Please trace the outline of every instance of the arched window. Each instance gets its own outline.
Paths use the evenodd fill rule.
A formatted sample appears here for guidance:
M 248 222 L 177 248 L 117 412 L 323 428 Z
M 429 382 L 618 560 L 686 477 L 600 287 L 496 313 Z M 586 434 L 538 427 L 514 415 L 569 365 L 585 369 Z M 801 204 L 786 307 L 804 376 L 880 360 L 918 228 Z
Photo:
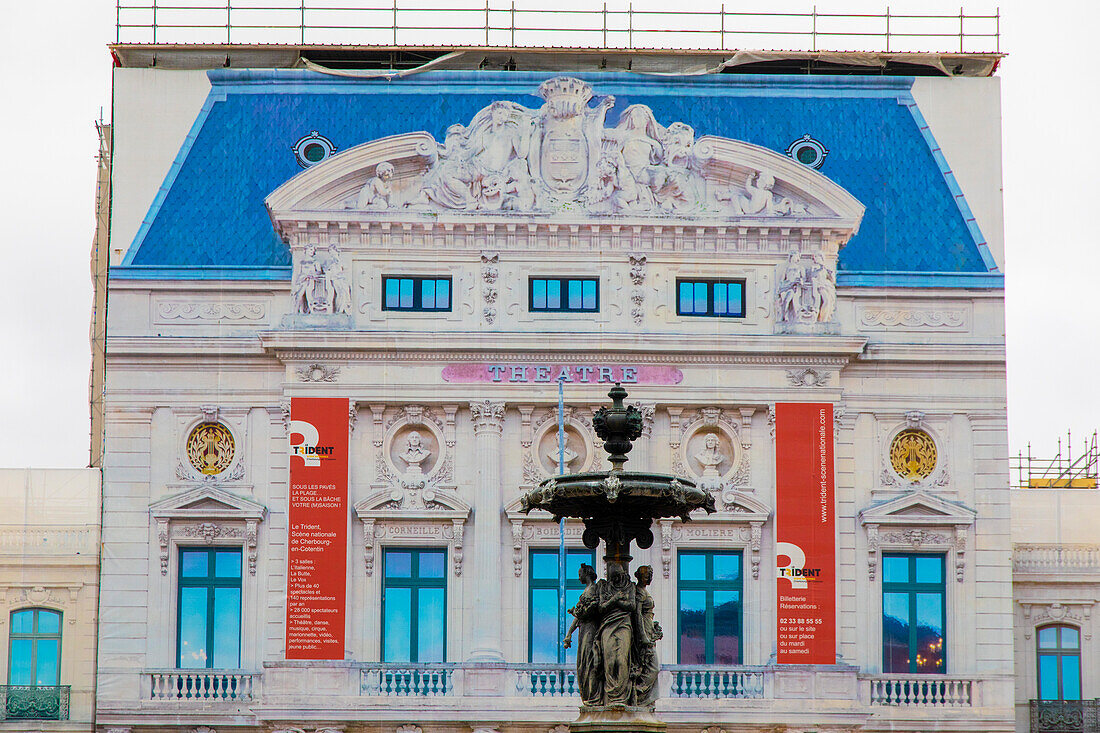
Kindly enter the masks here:
M 47 686 L 56 686 L 60 684 L 61 622 L 62 614 L 56 611 L 38 608 L 14 610 L 11 614 L 8 685 Z
M 1041 627 L 1037 633 L 1038 687 L 1039 699 L 1043 701 L 1081 701 L 1080 670 L 1080 634 L 1077 628 L 1061 625 Z

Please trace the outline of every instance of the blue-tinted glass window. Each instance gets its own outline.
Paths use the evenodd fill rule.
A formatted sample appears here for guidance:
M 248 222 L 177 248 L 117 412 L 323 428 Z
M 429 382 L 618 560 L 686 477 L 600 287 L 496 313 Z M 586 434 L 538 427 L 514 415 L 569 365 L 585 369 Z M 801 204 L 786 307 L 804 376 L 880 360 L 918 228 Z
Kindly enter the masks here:
M 60 684 L 61 622 L 61 613 L 48 609 L 33 608 L 13 611 L 10 616 L 10 624 L 8 685 L 55 686 Z
M 529 303 L 531 311 L 590 312 L 599 311 L 598 278 L 531 278 L 529 282 Z
M 384 662 L 443 662 L 446 655 L 446 552 L 442 549 L 402 549 L 385 549 L 383 556 L 382 648 Z
M 202 668 L 233 669 L 240 668 L 242 551 L 236 548 L 181 548 L 179 563 L 180 570 L 178 595 L 177 666 L 181 668 Z
M 570 649 L 563 648 L 559 634 L 560 606 L 559 598 L 559 556 L 557 550 L 546 550 L 530 551 L 529 608 L 529 661 L 536 663 L 576 663 L 576 636 Z M 566 549 L 566 608 L 572 608 L 585 587 L 578 577 L 579 566 L 584 563 L 595 567 L 595 552 L 584 549 Z M 573 616 L 566 614 L 566 627 L 571 625 Z
M 742 627 L 742 597 L 741 552 L 717 552 L 683 551 L 678 556 L 677 586 L 679 615 L 678 658 L 680 664 L 708 664 L 731 665 L 741 663 L 743 642 Z
M 1080 658 L 1081 651 L 1079 631 L 1074 627 L 1058 625 L 1039 629 L 1037 641 L 1038 681 L 1039 699 L 1045 701 L 1081 701 Z
M 743 280 L 682 280 L 677 280 L 677 314 L 686 316 L 745 317 L 745 284 Z
M 450 311 L 452 306 L 451 301 L 451 279 L 446 277 L 394 276 L 383 276 L 383 310 L 442 311 Z
M 946 673 L 946 590 L 944 582 L 944 555 L 909 555 L 891 554 L 883 556 L 883 672 L 888 673 Z

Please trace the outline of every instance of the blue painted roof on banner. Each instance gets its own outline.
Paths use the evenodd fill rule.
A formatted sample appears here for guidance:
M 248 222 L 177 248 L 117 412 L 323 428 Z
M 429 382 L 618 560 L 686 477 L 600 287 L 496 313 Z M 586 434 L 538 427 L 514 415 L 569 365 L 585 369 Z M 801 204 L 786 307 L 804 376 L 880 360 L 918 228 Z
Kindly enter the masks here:
M 291 149 L 296 140 L 316 129 L 342 150 L 384 136 L 424 129 L 440 140 L 450 123 L 467 123 L 477 111 L 498 99 L 509 99 L 535 109 L 542 101 L 530 93 L 549 75 L 526 72 L 429 72 L 396 80 L 342 78 L 300 70 L 217 70 L 209 72 L 212 90 L 129 251 L 124 266 L 113 269 L 114 276 L 126 276 L 207 277 L 289 278 L 289 251 L 274 232 L 263 202 L 266 195 L 300 171 Z M 910 93 L 912 78 L 714 75 L 702 77 L 651 77 L 622 73 L 580 74 L 600 94 L 615 94 L 616 104 L 606 119 L 613 126 L 620 110 L 631 104 L 647 104 L 663 124 L 681 120 L 702 135 L 719 135 L 785 152 L 790 143 L 808 133 L 830 150 L 821 172 L 845 188 L 867 207 L 859 232 L 840 253 L 840 271 L 855 273 L 986 273 L 996 270 L 972 215 Z

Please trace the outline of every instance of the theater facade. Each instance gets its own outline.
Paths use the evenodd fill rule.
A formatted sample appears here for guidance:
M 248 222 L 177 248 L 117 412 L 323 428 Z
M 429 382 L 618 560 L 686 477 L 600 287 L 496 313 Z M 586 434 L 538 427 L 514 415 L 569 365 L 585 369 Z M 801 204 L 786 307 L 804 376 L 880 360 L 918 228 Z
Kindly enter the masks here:
M 627 468 L 679 474 L 712 492 L 718 512 L 659 522 L 633 565 L 651 565 L 661 640 L 658 714 L 673 731 L 1014 731 L 1012 568 L 1007 471 L 998 79 L 988 76 L 713 74 L 681 77 L 604 70 L 563 56 L 511 71 L 462 67 L 381 79 L 354 72 L 273 68 L 259 52 L 225 68 L 115 68 L 102 575 L 96 719 L 101 731 L 558 732 L 577 714 L 573 653 L 560 645 L 559 526 L 550 515 L 521 512 L 520 495 L 554 474 L 609 468 L 590 421 L 614 383 L 623 383 L 645 420 Z M 792 488 L 779 479 L 776 458 L 789 404 L 812 405 L 822 473 Z M 602 565 L 575 521 L 565 523 L 567 606 L 579 595 L 578 564 Z M 818 547 L 793 546 L 776 526 L 818 512 L 831 531 Z M 820 605 L 800 611 L 791 594 L 820 581 L 833 584 Z

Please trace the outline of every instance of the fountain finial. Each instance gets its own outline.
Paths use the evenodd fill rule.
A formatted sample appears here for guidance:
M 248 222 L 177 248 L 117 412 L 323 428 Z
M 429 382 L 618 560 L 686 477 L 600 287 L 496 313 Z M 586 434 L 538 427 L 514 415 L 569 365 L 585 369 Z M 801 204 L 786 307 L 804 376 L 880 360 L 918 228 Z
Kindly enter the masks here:
M 600 438 L 604 440 L 604 449 L 608 452 L 613 473 L 622 472 L 624 463 L 628 460 L 627 455 L 632 449 L 632 443 L 641 435 L 643 428 L 643 416 L 634 406 L 623 406 L 628 393 L 617 381 L 608 394 L 612 401 L 612 408 L 602 407 L 595 413 L 592 421 L 594 430 Z

